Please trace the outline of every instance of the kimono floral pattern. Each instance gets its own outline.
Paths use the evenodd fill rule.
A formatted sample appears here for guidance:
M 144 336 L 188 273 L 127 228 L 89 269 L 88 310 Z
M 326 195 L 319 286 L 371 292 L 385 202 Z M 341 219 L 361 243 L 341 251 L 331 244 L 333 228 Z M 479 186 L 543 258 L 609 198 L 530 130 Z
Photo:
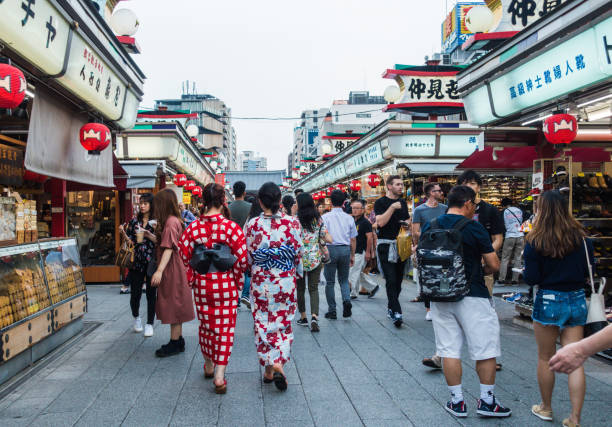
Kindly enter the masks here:
M 196 308 L 200 323 L 199 332 L 199 343 L 204 357 L 212 360 L 214 364 L 227 365 L 233 346 L 237 312 L 238 291 L 242 289 L 244 273 L 247 267 L 247 254 L 243 230 L 235 223 L 220 215 L 203 216 L 198 220 L 192 222 L 182 235 L 179 246 L 182 259 L 187 269 L 187 276 L 190 284 L 193 288 Z M 193 270 L 189 264 L 195 246 L 202 244 L 211 249 L 214 243 L 219 243 L 227 245 L 237 260 L 232 269 L 226 272 L 209 273 L 202 275 Z
M 135 245 L 134 264 L 132 269 L 141 272 L 146 272 L 148 264 L 154 255 L 155 245 L 151 240 L 144 238 L 142 243 L 137 243 L 136 236 L 136 231 L 138 227 L 142 227 L 142 223 L 135 216 L 129 222 L 125 228 L 125 232 Z M 155 229 L 148 223 L 144 228 L 152 233 L 155 233 Z
M 279 214 L 270 217 L 262 215 L 250 220 L 246 228 L 246 235 L 249 266 L 252 274 L 251 285 L 251 306 L 254 321 L 255 344 L 261 366 L 268 366 L 287 363 L 290 358 L 290 350 L 293 339 L 292 322 L 296 309 L 296 268 L 300 264 L 303 251 L 300 225 L 297 219 Z
M 304 271 L 311 271 L 318 267 L 321 263 L 322 255 L 319 244 L 322 236 L 326 236 L 327 230 L 325 225 L 321 219 L 314 227 L 314 231 L 310 231 L 304 228 L 302 230 L 301 235 L 304 247 L 304 253 L 302 260 Z

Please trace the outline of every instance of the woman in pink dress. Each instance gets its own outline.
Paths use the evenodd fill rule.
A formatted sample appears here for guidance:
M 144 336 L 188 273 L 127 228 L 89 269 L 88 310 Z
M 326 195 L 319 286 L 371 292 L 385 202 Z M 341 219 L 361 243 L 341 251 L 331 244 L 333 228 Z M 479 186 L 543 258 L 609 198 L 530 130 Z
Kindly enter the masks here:
M 252 274 L 251 285 L 251 308 L 254 320 L 255 342 L 260 364 L 265 367 L 263 383 L 274 383 L 279 390 L 287 390 L 287 383 L 283 366 L 289 361 L 291 345 L 293 339 L 292 322 L 296 309 L 296 280 L 303 250 L 300 225 L 297 219 L 286 216 L 279 212 L 281 197 L 280 187 L 270 181 L 261 187 L 258 194 L 263 213 L 258 217 L 252 219 L 248 222 L 246 235 L 250 269 Z
M 233 347 L 238 301 L 238 291 L 242 289 L 244 272 L 247 266 L 247 254 L 244 233 L 236 223 L 228 219 L 229 215 L 225 203 L 225 193 L 222 185 L 210 183 L 203 189 L 203 197 L 206 211 L 199 219 L 192 222 L 182 235 L 180 243 L 181 256 L 187 269 L 189 281 L 193 284 L 193 288 L 197 313 L 200 322 L 199 333 L 199 343 L 205 360 L 204 375 L 207 379 L 214 377 L 215 393 L 224 395 L 227 390 L 227 383 L 225 379 L 225 372 Z M 189 264 L 196 246 L 203 245 L 210 249 L 215 244 L 227 245 L 236 259 L 233 269 L 223 272 L 212 272 L 201 274 L 191 268 Z
M 183 230 L 182 222 L 176 194 L 171 189 L 163 189 L 156 194 L 153 200 L 155 216 L 157 220 L 156 235 L 156 250 L 157 268 L 151 279 L 151 285 L 158 288 L 156 307 L 156 315 L 162 324 L 170 324 L 170 341 L 155 352 L 157 357 L 165 357 L 174 355 L 185 350 L 185 341 L 182 335 L 182 323 L 191 321 L 195 318 L 191 290 L 188 284 L 185 269 L 179 253 L 179 240 Z

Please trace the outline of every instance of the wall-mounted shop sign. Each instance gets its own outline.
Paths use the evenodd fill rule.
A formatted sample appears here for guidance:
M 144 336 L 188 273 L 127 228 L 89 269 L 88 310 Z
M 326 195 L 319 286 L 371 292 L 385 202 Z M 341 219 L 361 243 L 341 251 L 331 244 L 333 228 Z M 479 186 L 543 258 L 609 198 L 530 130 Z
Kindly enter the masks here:
M 479 141 L 481 137 L 478 135 L 445 134 L 444 134 L 440 134 L 440 146 L 438 155 L 441 157 L 467 157 L 479 148 Z
M 104 115 L 108 120 L 117 122 L 118 127 L 129 128 L 133 126 L 139 101 L 137 97 L 98 54 L 84 38 L 78 29 L 73 29 L 71 25 L 49 0 L 13 1 L 1 0 L 0 5 L 0 41 L 8 45 L 51 78 L 56 78 L 61 85 Z
M 382 153 L 380 142 L 376 142 L 376 143 L 352 156 L 344 162 L 345 171 L 347 175 L 351 175 L 368 168 L 376 165 L 384 160 Z
M 23 150 L 0 144 L 0 184 L 11 186 L 20 186 L 22 183 L 24 170 L 23 169 Z
M 520 31 L 539 19 L 551 13 L 555 9 L 568 0 L 487 0 L 487 4 L 494 14 L 495 18 L 493 27 L 490 32 Z
M 399 157 L 431 157 L 435 156 L 436 134 L 405 134 L 389 137 L 389 150 L 392 156 Z
M 612 17 L 611 17 L 574 37 L 538 55 L 519 67 L 505 73 L 490 82 L 490 98 L 486 86 L 480 87 L 463 98 L 467 115 L 470 123 L 480 125 L 508 116 L 534 106 L 609 78 L 612 74 Z

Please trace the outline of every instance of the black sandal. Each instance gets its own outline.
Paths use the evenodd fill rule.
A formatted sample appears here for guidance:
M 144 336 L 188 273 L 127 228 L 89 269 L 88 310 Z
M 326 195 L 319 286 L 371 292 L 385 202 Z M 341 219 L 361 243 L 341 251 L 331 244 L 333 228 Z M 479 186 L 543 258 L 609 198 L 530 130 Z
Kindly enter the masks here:
M 266 378 L 264 375 L 263 379 L 263 383 L 265 384 L 269 384 L 275 381 L 273 380 L 275 379 L 272 379 Z
M 283 374 L 279 372 L 275 372 L 273 376 L 273 380 L 275 385 L 280 391 L 284 391 L 287 389 L 288 385 L 286 379 L 286 378 Z

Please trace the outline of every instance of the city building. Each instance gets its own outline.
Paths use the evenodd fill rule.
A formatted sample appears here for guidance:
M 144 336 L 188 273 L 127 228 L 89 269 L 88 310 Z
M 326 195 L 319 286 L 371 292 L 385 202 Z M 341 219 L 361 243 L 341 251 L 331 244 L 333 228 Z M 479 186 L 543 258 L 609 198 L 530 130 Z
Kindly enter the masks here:
M 231 117 L 231 109 L 221 100 L 209 94 L 183 93 L 180 99 L 169 99 L 157 100 L 155 104 L 156 111 L 166 109 L 174 111 L 194 113 L 198 116 L 189 119 L 185 125 L 187 127 L 192 124 L 198 126 L 198 133 L 195 137 L 200 150 L 205 155 L 209 157 L 215 157 L 219 168 L 223 170 L 236 170 L 238 165 L 235 130 L 232 126 Z
M 267 158 L 259 155 L 260 154 L 253 151 L 242 151 L 240 154 L 240 171 L 267 171 Z
M 282 187 L 285 170 L 279 170 L 269 171 L 265 170 L 263 171 L 229 171 L 225 173 L 225 180 L 226 188 L 231 189 L 234 183 L 238 181 L 243 181 L 246 185 L 246 192 L 249 193 L 256 194 L 262 185 L 267 182 L 273 182 Z

